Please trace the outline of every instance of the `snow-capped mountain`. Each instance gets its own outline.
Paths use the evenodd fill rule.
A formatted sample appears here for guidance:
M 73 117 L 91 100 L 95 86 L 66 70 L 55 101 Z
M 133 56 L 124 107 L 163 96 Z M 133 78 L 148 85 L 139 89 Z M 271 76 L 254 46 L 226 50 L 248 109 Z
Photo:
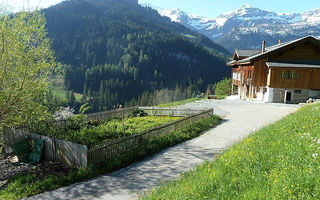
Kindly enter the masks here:
M 267 11 L 252 7 L 248 5 L 245 5 L 234 11 L 223 14 L 213 19 L 189 14 L 179 9 L 167 10 L 159 8 L 155 8 L 161 15 L 169 17 L 173 21 L 180 23 L 189 28 L 199 32 L 207 36 L 219 44 L 223 46 L 231 52 L 236 48 L 260 48 L 262 40 L 266 40 L 269 45 L 275 44 L 280 40 L 285 41 L 295 39 L 303 36 L 312 35 L 320 38 L 320 9 L 315 9 L 307 12 L 299 13 L 278 13 L 270 11 Z

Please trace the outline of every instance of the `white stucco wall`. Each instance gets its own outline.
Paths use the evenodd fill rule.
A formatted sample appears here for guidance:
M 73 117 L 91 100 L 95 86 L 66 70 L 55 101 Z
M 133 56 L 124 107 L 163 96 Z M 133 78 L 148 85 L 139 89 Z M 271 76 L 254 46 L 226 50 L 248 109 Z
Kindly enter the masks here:
M 309 98 L 310 98 L 310 90 L 308 89 L 295 89 L 277 88 L 267 88 L 267 92 L 265 96 L 264 101 L 265 102 L 272 103 L 270 102 L 282 103 L 284 102 L 285 94 L 286 91 L 291 93 L 291 101 L 287 102 L 290 103 L 299 103 L 304 102 Z M 314 96 L 315 95 L 319 94 L 320 97 L 320 92 L 319 90 L 317 94 L 317 92 L 311 92 Z
M 318 90 L 310 90 L 309 93 L 309 97 L 312 98 L 319 98 L 320 96 L 320 91 Z
M 265 97 L 267 94 L 268 93 L 263 94 L 264 88 L 265 87 L 259 87 L 259 92 L 255 92 L 256 96 L 256 99 L 262 101 L 264 101 Z M 257 89 L 256 91 L 258 91 Z
M 275 89 L 268 87 L 267 86 L 267 91 L 264 97 L 264 102 L 269 103 L 273 102 L 273 94 L 274 96 L 273 91 Z

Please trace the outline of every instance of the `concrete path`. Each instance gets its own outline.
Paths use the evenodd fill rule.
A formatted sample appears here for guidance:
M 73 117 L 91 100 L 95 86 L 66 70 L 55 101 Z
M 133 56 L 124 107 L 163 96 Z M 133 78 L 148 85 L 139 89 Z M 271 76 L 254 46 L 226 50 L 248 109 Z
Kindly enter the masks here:
M 132 165 L 128 167 L 110 174 L 104 175 L 88 181 L 79 183 L 35 196 L 28 199 L 33 200 L 43 199 L 47 200 L 56 199 L 98 200 L 102 199 L 107 200 L 120 200 L 137 199 L 138 195 L 154 186 L 158 186 L 165 180 L 170 180 L 179 177 L 180 174 L 187 171 L 206 160 L 213 159 L 216 154 L 238 142 L 243 138 L 247 137 L 250 133 L 270 123 L 278 120 L 288 114 L 297 110 L 298 106 L 293 105 L 273 104 L 266 104 L 236 100 L 231 101 L 225 100 L 204 100 L 180 106 L 186 108 L 215 108 L 217 114 L 223 115 L 226 120 L 223 124 L 211 130 L 207 131 L 204 135 L 171 148 L 167 149 L 152 157 L 147 158 L 141 162 Z

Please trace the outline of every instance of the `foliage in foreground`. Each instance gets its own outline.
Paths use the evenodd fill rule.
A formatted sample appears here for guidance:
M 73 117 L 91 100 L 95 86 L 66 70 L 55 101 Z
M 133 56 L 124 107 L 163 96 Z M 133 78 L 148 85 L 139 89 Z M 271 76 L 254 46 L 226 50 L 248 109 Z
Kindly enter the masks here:
M 201 200 L 206 199 L 318 199 L 320 195 L 320 157 L 319 153 L 320 147 L 320 104 L 302 107 L 298 112 L 294 113 L 280 121 L 266 127 L 257 132 L 233 147 L 212 162 L 207 162 L 194 170 L 182 176 L 179 180 L 167 183 L 161 187 L 152 191 L 146 196 L 141 198 L 142 200 L 165 199 L 197 199 Z
M 201 100 L 201 98 L 195 97 L 196 98 L 185 99 L 187 100 L 176 101 L 164 104 L 157 105 L 156 107 L 160 107 L 163 108 L 168 107 L 172 107 L 181 105 L 192 102 L 199 100 Z
M 7 200 L 18 199 L 23 198 L 59 188 L 77 182 L 89 179 L 99 175 L 105 173 L 128 166 L 128 165 L 144 158 L 149 155 L 153 155 L 165 148 L 199 136 L 207 129 L 217 126 L 221 120 L 219 117 L 213 117 L 201 120 L 183 129 L 169 134 L 152 141 L 152 142 L 142 146 L 140 146 L 127 153 L 117 157 L 100 166 L 96 166 L 96 168 L 91 167 L 86 169 L 80 169 L 76 172 L 72 172 L 67 176 L 60 176 L 62 177 L 54 176 L 41 180 L 36 180 L 33 175 L 26 175 L 17 177 L 11 180 L 7 187 L 0 191 L 0 199 Z
M 52 72 L 55 66 L 54 56 L 50 46 L 50 42 L 47 36 L 45 25 L 45 18 L 38 12 L 28 13 L 30 12 L 21 12 L 13 16 L 0 15 L 0 31 L 1 29 L 0 41 L 0 125 L 16 125 L 28 121 L 43 119 L 47 116 L 46 107 L 42 106 L 45 101 L 45 93 L 47 90 L 49 76 Z
M 45 124 L 33 127 L 33 131 L 32 132 L 53 137 L 69 141 L 86 145 L 90 146 L 94 146 L 100 143 L 107 142 L 127 136 L 136 134 L 151 128 L 168 123 L 175 120 L 179 120 L 179 117 L 161 116 L 129 117 L 123 120 L 119 118 L 107 119 L 101 122 L 81 122 L 81 115 L 76 115 L 76 116 L 67 120 L 65 124 L 59 125 Z

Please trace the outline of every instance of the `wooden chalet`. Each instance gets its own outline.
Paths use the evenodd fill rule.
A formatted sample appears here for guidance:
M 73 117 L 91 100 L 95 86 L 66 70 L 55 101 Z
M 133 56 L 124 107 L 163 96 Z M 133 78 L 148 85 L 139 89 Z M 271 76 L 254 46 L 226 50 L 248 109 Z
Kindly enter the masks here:
M 284 43 L 280 41 L 277 45 L 266 47 L 265 41 L 262 42 L 262 48 L 259 50 L 235 50 L 233 57 L 233 61 L 227 63 L 228 66 L 232 67 L 233 88 L 238 87 L 237 93 L 241 99 L 260 100 L 266 102 L 297 103 L 304 102 L 310 98 L 316 98 L 320 96 L 320 41 L 312 36 L 302 38 Z

